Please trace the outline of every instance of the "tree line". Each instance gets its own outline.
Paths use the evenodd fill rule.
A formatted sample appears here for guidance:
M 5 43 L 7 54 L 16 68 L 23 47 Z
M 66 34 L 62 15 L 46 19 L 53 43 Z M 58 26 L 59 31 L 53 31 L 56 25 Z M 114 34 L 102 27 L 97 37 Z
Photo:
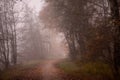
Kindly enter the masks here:
M 18 60 L 21 62 L 31 61 L 34 60 L 38 60 L 43 59 L 45 58 L 47 53 L 48 53 L 48 47 L 47 49 L 46 44 L 49 40 L 47 35 L 48 34 L 44 35 L 43 34 L 44 29 L 40 22 L 39 18 L 38 17 L 32 8 L 31 8 L 26 4 L 25 3 L 24 10 L 24 15 L 21 28 L 19 28 L 18 33 L 19 33 L 19 37 L 18 42 L 19 42 L 18 49 L 18 54 L 21 56 L 18 56 Z
M 17 60 L 17 47 L 16 42 L 17 44 L 16 39 L 16 24 L 17 20 L 15 15 L 16 15 L 17 12 L 14 11 L 14 7 L 16 3 L 16 0 L 1 0 L 0 3 L 0 65 L 2 65 L 6 68 L 9 68 L 7 67 L 11 64 L 15 65 L 13 64 L 16 64 Z
M 48 48 L 46 47 L 46 43 L 49 42 L 48 34 L 44 35 L 43 34 L 44 30 L 45 30 L 40 22 L 40 21 L 37 14 L 34 9 L 32 9 L 26 1 L 18 0 L 0 0 L 0 71 L 3 70 L 4 70 L 12 66 L 16 65 L 20 63 L 26 62 L 32 60 L 37 60 L 45 58 L 45 57 L 48 52 Z
M 46 7 L 43 10 L 40 15 L 40 18 L 42 18 L 42 21 L 50 28 L 57 28 L 58 31 L 63 32 L 66 40 L 66 43 L 68 47 L 69 51 L 69 55 L 72 60 L 76 60 L 75 59 L 83 61 L 102 61 L 105 63 L 109 64 L 113 72 L 114 77 L 117 78 L 114 80 L 119 80 L 119 77 L 120 55 L 120 13 L 119 14 L 120 1 L 118 0 L 75 0 L 76 1 L 71 0 L 46 0 L 47 4 L 48 3 Z

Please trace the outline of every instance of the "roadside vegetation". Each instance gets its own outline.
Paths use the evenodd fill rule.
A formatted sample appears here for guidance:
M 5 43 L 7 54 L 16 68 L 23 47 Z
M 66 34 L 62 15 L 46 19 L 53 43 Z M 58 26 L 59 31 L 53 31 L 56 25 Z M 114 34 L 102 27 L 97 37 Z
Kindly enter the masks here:
M 85 63 L 87 62 L 78 61 L 64 60 L 58 64 L 56 65 L 67 75 L 64 77 L 69 77 L 73 79 L 77 79 L 88 80 L 114 80 L 113 75 L 111 69 L 108 64 L 106 64 L 102 62 L 89 62 Z
M 41 65 L 41 61 L 31 61 L 31 62 L 20 64 L 21 65 L 12 66 L 9 68 L 1 72 L 3 74 L 0 74 L 0 80 L 29 80 L 31 78 L 38 78 L 38 80 L 40 76 L 41 78 L 40 74 L 41 76 L 41 70 L 36 69 L 37 66 Z

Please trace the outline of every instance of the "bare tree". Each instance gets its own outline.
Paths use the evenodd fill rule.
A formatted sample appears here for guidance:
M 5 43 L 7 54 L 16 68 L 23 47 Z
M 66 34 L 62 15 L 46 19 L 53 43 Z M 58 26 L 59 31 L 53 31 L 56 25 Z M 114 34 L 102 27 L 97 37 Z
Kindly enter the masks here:
M 14 9 L 15 3 L 16 5 L 16 0 L 1 0 L 0 3 L 0 18 L 1 24 L 0 22 L 1 27 L 0 25 L 1 29 L 0 31 L 1 35 L 0 33 L 1 38 L 0 43 L 1 43 L 0 45 L 1 45 L 0 49 L 0 53 L 1 55 L 0 59 L 3 65 L 7 68 L 8 68 L 10 64 L 16 64 L 17 62 L 17 46 L 16 42 L 17 44 L 16 39 L 16 21 L 15 14 L 16 14 Z

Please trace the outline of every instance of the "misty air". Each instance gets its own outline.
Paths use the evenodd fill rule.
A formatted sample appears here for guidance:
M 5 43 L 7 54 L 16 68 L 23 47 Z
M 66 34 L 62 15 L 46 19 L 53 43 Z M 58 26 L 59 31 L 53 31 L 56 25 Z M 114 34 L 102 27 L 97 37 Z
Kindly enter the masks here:
M 0 0 L 0 80 L 120 80 L 120 0 Z

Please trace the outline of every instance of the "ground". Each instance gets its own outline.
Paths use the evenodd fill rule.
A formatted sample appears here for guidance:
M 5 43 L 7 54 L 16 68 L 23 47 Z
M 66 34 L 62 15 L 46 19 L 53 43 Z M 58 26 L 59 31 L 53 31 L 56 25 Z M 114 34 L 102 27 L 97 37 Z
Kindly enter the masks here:
M 42 72 L 42 74 L 43 80 L 61 80 L 61 70 L 56 67 L 55 64 L 60 60 L 51 60 L 44 62 L 44 63 L 41 68 Z
M 92 64 L 85 64 L 85 65 L 77 63 L 78 62 L 72 62 L 67 60 L 55 59 L 47 59 L 49 60 L 35 61 L 28 63 L 19 65 L 15 67 L 13 67 L 5 71 L 3 71 L 2 75 L 1 73 L 1 77 L 0 80 L 112 80 L 111 77 L 111 73 L 107 66 L 106 65 L 102 66 L 101 67 L 101 63 L 97 63 L 97 64 L 95 63 L 91 65 Z
M 8 70 L 4 73 L 2 75 L 0 80 L 64 80 L 60 78 L 62 78 L 61 73 L 62 75 L 62 71 L 58 68 L 56 67 L 56 63 L 57 63 L 61 60 L 57 60 L 58 59 L 54 60 L 45 60 L 39 61 L 41 62 L 33 65 L 32 63 L 32 65 L 28 63 L 26 66 L 26 64 L 21 67 L 22 68 L 18 68 L 18 65 L 17 68 L 13 68 Z

